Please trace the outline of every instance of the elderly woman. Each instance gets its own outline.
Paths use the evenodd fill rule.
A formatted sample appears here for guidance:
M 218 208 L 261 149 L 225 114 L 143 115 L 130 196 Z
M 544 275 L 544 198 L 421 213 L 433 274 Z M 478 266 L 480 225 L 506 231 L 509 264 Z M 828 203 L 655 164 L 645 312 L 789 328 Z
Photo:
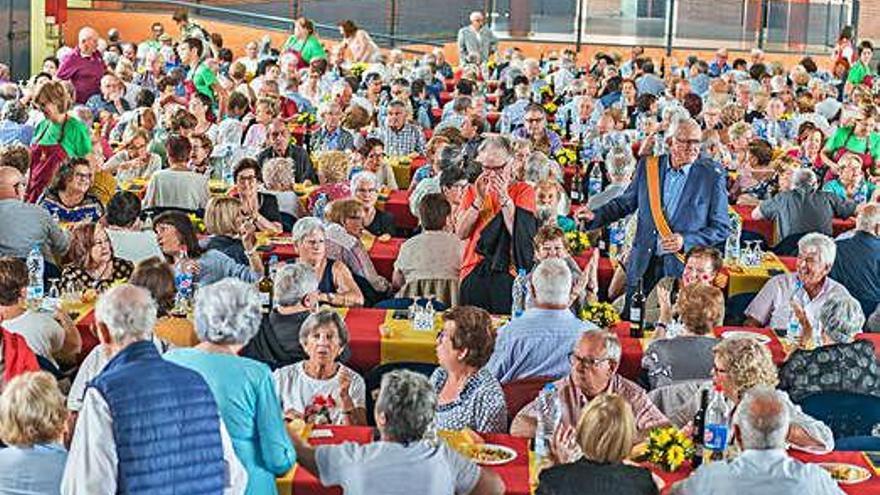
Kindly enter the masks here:
M 374 235 L 379 236 L 385 235 L 392 236 L 396 231 L 394 216 L 389 212 L 376 209 L 376 203 L 378 199 L 378 189 L 379 182 L 377 177 L 374 173 L 367 171 L 362 171 L 355 174 L 351 180 L 351 189 L 355 199 L 359 200 L 364 206 L 364 218 L 363 223 L 367 231 Z
M 859 155 L 862 159 L 862 166 L 866 169 L 872 169 L 880 160 L 880 134 L 874 131 L 877 112 L 875 106 L 861 106 L 851 118 L 847 125 L 841 125 L 832 136 L 828 139 L 822 152 L 822 159 L 824 163 L 830 170 L 824 179 L 830 179 L 831 175 L 840 173 L 838 163 L 840 159 L 847 151 Z
M 581 414 L 574 431 L 564 439 L 558 432 L 552 444 L 552 452 L 558 464 L 541 472 L 536 495 L 573 495 L 583 493 L 610 493 L 634 495 L 657 495 L 659 491 L 649 469 L 626 463 L 635 442 L 637 433 L 632 407 L 621 395 L 606 393 L 594 398 Z
M 780 383 L 779 388 L 787 391 L 793 400 L 797 401 L 810 394 L 829 391 L 837 391 L 880 396 L 880 364 L 875 354 L 874 346 L 870 341 L 854 340 L 855 336 L 860 333 L 865 322 L 865 316 L 857 300 L 847 295 L 839 294 L 830 297 L 823 303 L 819 313 L 819 324 L 823 330 L 819 345 L 811 350 L 801 349 L 794 351 L 780 369 L 779 375 Z M 811 334 L 813 329 L 806 325 L 805 334 Z
M 67 460 L 67 452 L 63 444 L 67 415 L 64 399 L 53 376 L 45 372 L 29 372 L 15 377 L 6 384 L 0 397 L 0 441 L 6 444 L 6 448 L 0 449 L 0 492 L 12 494 L 59 493 L 61 481 Z
M 0 112 L 0 146 L 8 145 L 16 142 L 24 145 L 29 146 L 33 137 L 34 128 L 28 122 L 28 108 L 18 100 L 9 100 L 2 108 Z
M 259 187 L 262 180 L 260 166 L 257 161 L 251 158 L 244 158 L 236 166 L 233 173 L 236 189 L 240 200 L 242 213 L 245 217 L 254 222 L 258 231 L 281 231 L 280 216 L 278 205 L 274 195 L 266 194 L 259 191 Z
M 431 376 L 431 383 L 438 397 L 435 425 L 438 429 L 457 430 L 468 428 L 480 432 L 498 433 L 506 431 L 507 421 L 507 411 L 500 383 L 485 366 L 494 350 L 494 334 L 489 313 L 484 310 L 469 306 L 458 306 L 445 312 L 443 327 L 437 338 L 436 350 L 439 366 Z
M 863 172 L 862 159 L 859 155 L 847 152 L 838 161 L 838 177 L 825 183 L 822 190 L 833 194 L 842 200 L 847 200 L 860 204 L 868 202 L 872 197 L 877 186 L 872 182 L 865 179 L 865 173 Z
M 572 283 L 570 299 L 570 306 L 576 314 L 586 301 L 597 301 L 598 281 L 598 264 L 599 254 L 598 250 L 593 250 L 585 270 L 581 270 L 570 254 L 563 230 L 556 225 L 545 225 L 540 228 L 535 236 L 534 244 L 535 260 L 535 266 L 547 259 L 562 258 L 572 275 Z M 526 301 L 526 307 L 532 307 L 534 303 L 533 294 L 529 291 Z M 527 285 L 531 279 L 532 274 L 527 274 Z
M 92 183 L 93 174 L 89 163 L 84 159 L 75 159 L 61 167 L 52 184 L 38 202 L 42 206 L 54 217 L 63 222 L 69 222 L 96 221 L 102 217 L 104 212 L 103 207 L 98 198 L 89 193 Z
M 263 194 L 274 196 L 278 206 L 279 214 L 288 215 L 295 219 L 302 215 L 300 210 L 301 206 L 298 195 L 294 191 L 295 178 L 293 171 L 293 161 L 288 158 L 272 158 L 263 163 L 262 172 L 264 183 L 264 187 Z M 282 216 L 282 225 L 284 222 L 284 217 Z
M 299 329 L 300 344 L 305 351 L 307 359 L 276 370 L 273 375 L 277 392 L 286 417 L 301 418 L 310 423 L 325 424 L 366 425 L 365 392 L 365 382 L 356 372 L 338 362 L 348 341 L 348 331 L 339 314 L 331 310 L 324 310 L 308 316 Z
M 657 325 L 658 331 L 657 338 L 649 344 L 642 359 L 642 367 L 645 371 L 651 389 L 669 385 L 675 382 L 686 380 L 707 379 L 711 378 L 712 358 L 712 350 L 718 341 L 712 334 L 714 328 L 722 324 L 724 312 L 724 297 L 722 291 L 715 286 L 694 284 L 683 287 L 674 306 L 678 318 L 673 322 L 668 302 L 661 305 L 661 318 Z M 660 299 L 668 301 L 669 291 L 660 287 Z
M 206 250 L 216 249 L 242 265 L 248 265 L 249 261 L 242 240 L 242 227 L 246 222 L 243 218 L 241 202 L 237 198 L 225 197 L 217 197 L 210 200 L 206 209 L 204 221 L 206 230 L 210 237 L 204 246 Z
M 566 215 L 569 206 L 564 195 L 564 188 L 560 183 L 552 179 L 538 181 L 535 185 L 536 206 L 537 210 L 536 214 L 539 225 L 557 226 L 565 232 L 571 232 L 577 230 L 577 222 L 572 218 Z
M 248 473 L 247 494 L 276 493 L 275 478 L 289 470 L 297 459 L 280 414 L 280 406 L 273 387 L 271 372 L 266 365 L 237 355 L 241 348 L 254 334 L 259 326 L 261 317 L 261 304 L 256 289 L 247 283 L 234 279 L 226 279 L 209 286 L 202 287 L 197 294 L 195 306 L 195 325 L 201 343 L 192 349 L 177 349 L 165 354 L 165 359 L 198 372 L 206 381 L 214 396 L 221 416 L 229 432 L 236 455 Z
M 364 304 L 364 297 L 348 267 L 341 261 L 328 257 L 326 242 L 326 235 L 324 223 L 315 217 L 306 217 L 299 220 L 294 226 L 292 233 L 292 238 L 299 256 L 299 261 L 312 267 L 318 278 L 319 302 L 345 307 L 360 306 Z
M 123 149 L 108 159 L 101 167 L 105 171 L 114 172 L 117 180 L 121 182 L 136 179 L 149 179 L 153 173 L 162 168 L 161 158 L 158 154 L 148 151 L 148 145 L 151 139 L 148 131 L 130 125 L 126 130 L 123 137 Z
M 62 287 L 78 287 L 82 289 L 93 289 L 100 293 L 119 280 L 127 280 L 133 271 L 133 264 L 129 261 L 114 257 L 110 239 L 103 225 L 94 223 L 85 223 L 75 225 L 71 233 L 70 246 L 65 256 L 61 278 Z
M 318 213 L 318 216 L 323 216 L 325 212 L 314 212 L 315 206 L 318 199 L 323 197 L 327 203 L 338 199 L 351 197 L 351 191 L 347 180 L 349 168 L 348 156 L 343 151 L 329 151 L 318 154 L 315 160 L 320 186 L 314 189 L 309 195 L 307 201 L 307 211 L 313 214 Z
M 209 177 L 214 173 L 214 168 L 211 157 L 214 149 L 214 145 L 208 134 L 194 134 L 190 136 L 191 150 L 189 165 L 192 170 L 200 174 L 203 174 Z
M 803 166 L 813 168 L 819 177 L 824 177 L 827 171 L 827 168 L 824 163 L 821 154 L 825 138 L 825 133 L 813 123 L 808 121 L 803 123 L 799 126 L 797 139 L 798 147 L 788 151 L 787 154 L 799 160 Z
M 373 303 L 383 299 L 383 295 L 388 292 L 391 286 L 388 280 L 379 275 L 362 240 L 364 228 L 364 205 L 356 199 L 341 199 L 331 203 L 327 213 L 328 226 L 326 231 L 328 244 L 327 248 L 328 256 L 343 262 L 352 272 L 368 303 Z
M 324 486 L 341 485 L 347 491 L 359 493 L 389 493 L 389 487 L 394 487 L 393 493 L 424 493 L 426 480 L 431 480 L 440 492 L 475 495 L 502 495 L 505 486 L 497 474 L 463 458 L 443 442 L 437 443 L 421 441 L 434 423 L 437 398 L 426 378 L 406 370 L 396 370 L 384 375 L 375 407 L 375 414 L 380 440 L 362 445 L 353 444 L 312 447 L 294 434 L 293 438 L 299 464 L 319 479 Z
M 419 168 L 413 173 L 412 180 L 409 186 L 410 190 L 414 190 L 418 183 L 427 178 L 439 175 L 441 171 L 441 163 L 438 154 L 442 146 L 450 144 L 450 140 L 442 135 L 435 135 L 426 144 L 425 154 L 427 163 Z
M 357 150 L 361 161 L 361 164 L 352 168 L 350 172 L 353 174 L 362 171 L 368 171 L 376 174 L 378 182 L 378 186 L 394 190 L 399 189 L 394 172 L 390 164 L 386 159 L 385 148 L 383 143 L 380 139 L 373 137 L 368 137 Z

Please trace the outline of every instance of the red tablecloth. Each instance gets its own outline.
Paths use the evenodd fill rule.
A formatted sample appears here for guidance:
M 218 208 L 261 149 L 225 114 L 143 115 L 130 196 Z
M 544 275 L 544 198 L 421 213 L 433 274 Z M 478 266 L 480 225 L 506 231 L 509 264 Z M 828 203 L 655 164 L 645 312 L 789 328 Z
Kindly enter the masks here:
M 418 220 L 412 214 L 409 207 L 409 191 L 405 190 L 392 191 L 382 207 L 386 211 L 392 214 L 397 227 L 410 230 L 415 229 L 418 225 Z
M 401 244 L 406 240 L 402 238 L 393 238 L 386 242 L 376 239 L 369 251 L 370 257 L 378 273 L 390 280 L 392 276 L 394 262 L 398 256 Z M 270 244 L 268 248 L 263 253 L 263 257 L 267 258 L 273 255 L 277 256 L 280 261 L 290 260 L 297 257 L 296 249 L 293 244 Z
M 528 440 L 523 438 L 516 438 L 509 435 L 493 434 L 481 434 L 487 443 L 492 443 L 506 446 L 511 448 L 517 452 L 517 457 L 511 462 L 504 465 L 488 467 L 502 478 L 506 487 L 505 493 L 511 495 L 526 495 L 530 494 L 529 485 L 529 469 Z M 299 465 L 294 473 L 291 491 L 287 491 L 288 486 L 278 486 L 281 490 L 278 495 L 320 495 L 342 493 L 338 487 L 328 488 L 322 486 L 317 478 Z M 309 443 L 313 445 L 329 445 L 338 444 L 348 441 L 352 441 L 362 444 L 371 443 L 373 435 L 373 429 L 368 427 L 321 427 L 332 431 L 334 437 L 330 438 L 309 439 Z
M 612 279 L 614 272 L 614 267 L 609 258 L 603 257 L 599 257 L 598 276 L 598 281 L 600 289 L 607 289 Z M 581 269 L 584 269 L 588 262 L 592 253 L 592 249 L 588 249 L 579 255 L 572 257 Z
M 774 223 L 770 220 L 752 220 L 751 214 L 754 207 L 745 205 L 736 205 L 732 207 L 741 217 L 743 221 L 743 230 L 757 233 L 764 237 L 768 242 L 775 244 L 776 240 L 775 236 Z M 843 219 L 834 218 L 832 223 L 833 233 L 836 236 L 855 227 L 855 218 Z

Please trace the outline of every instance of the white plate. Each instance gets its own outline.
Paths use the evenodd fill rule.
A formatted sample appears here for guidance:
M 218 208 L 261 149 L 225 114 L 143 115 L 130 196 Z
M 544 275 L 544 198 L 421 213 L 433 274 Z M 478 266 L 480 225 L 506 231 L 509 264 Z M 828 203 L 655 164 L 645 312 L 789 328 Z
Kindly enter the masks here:
M 835 480 L 838 484 L 849 485 L 861 483 L 871 478 L 871 474 L 869 470 L 861 466 L 846 463 L 827 462 L 818 464 L 825 469 L 831 474 L 831 469 L 838 467 L 846 467 L 854 470 L 860 473 L 860 478 L 853 480 Z
M 722 338 L 728 339 L 732 339 L 749 338 L 756 339 L 760 343 L 766 345 L 771 342 L 771 338 L 768 336 L 760 333 L 745 331 L 731 330 L 733 331 L 727 331 L 722 334 Z
M 468 445 L 467 448 L 471 448 L 490 449 L 503 451 L 504 453 L 508 454 L 509 458 L 502 460 L 482 460 L 474 458 L 469 455 L 464 455 L 476 463 L 482 465 L 488 465 L 490 466 L 507 464 L 517 458 L 517 452 L 506 446 L 495 444 L 486 443 L 484 444 L 476 444 Z

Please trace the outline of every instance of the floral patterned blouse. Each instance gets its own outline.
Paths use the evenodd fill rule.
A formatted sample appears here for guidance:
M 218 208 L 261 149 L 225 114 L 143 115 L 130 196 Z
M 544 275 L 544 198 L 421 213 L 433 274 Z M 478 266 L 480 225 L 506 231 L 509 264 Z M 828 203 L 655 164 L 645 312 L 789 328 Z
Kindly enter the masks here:
M 435 419 L 435 428 L 446 430 L 461 430 L 467 427 L 477 432 L 496 433 L 507 432 L 507 410 L 502 389 L 499 381 L 484 367 L 468 379 L 463 389 L 456 400 L 445 404 L 438 404 Z M 437 368 L 431 376 L 431 385 L 438 395 L 448 379 L 448 374 L 444 368 Z
M 94 289 L 100 293 L 109 288 L 118 280 L 128 280 L 133 270 L 133 264 L 129 261 L 118 258 L 112 258 L 112 271 L 110 279 L 97 280 L 82 267 L 77 265 L 68 265 L 63 269 L 61 277 L 61 288 L 66 287 L 70 284 L 77 284 L 84 289 L 90 288 Z

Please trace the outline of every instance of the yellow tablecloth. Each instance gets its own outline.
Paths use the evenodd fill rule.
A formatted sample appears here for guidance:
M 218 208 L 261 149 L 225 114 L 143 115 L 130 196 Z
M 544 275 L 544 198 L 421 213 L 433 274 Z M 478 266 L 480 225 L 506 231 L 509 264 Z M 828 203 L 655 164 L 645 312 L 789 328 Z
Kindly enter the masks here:
M 749 293 L 757 293 L 774 274 L 770 272 L 787 273 L 789 272 L 787 268 L 774 253 L 765 253 L 763 262 L 760 266 L 750 267 L 745 267 L 741 265 L 728 266 L 729 275 L 728 288 L 728 295 L 732 296 Z
M 435 345 L 437 336 L 443 324 L 442 314 L 438 312 L 435 316 L 434 328 L 430 331 L 418 331 L 413 328 L 411 322 L 405 319 L 399 320 L 393 318 L 394 311 L 389 311 L 386 316 L 381 334 L 380 347 L 380 364 L 399 362 L 437 363 L 437 359 Z

